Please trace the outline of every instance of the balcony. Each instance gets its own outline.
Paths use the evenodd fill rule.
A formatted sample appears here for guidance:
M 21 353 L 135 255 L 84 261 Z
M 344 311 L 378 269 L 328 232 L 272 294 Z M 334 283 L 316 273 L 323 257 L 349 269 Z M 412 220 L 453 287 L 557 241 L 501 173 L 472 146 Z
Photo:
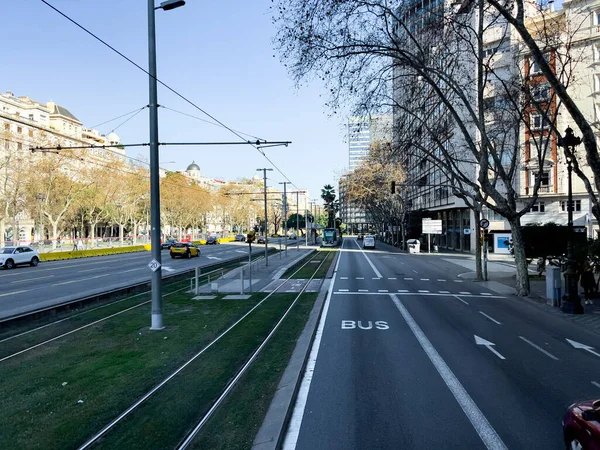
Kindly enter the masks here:
M 553 194 L 554 190 L 552 185 L 540 185 L 538 189 L 538 194 Z M 526 187 L 525 190 L 525 195 L 533 195 L 533 187 Z

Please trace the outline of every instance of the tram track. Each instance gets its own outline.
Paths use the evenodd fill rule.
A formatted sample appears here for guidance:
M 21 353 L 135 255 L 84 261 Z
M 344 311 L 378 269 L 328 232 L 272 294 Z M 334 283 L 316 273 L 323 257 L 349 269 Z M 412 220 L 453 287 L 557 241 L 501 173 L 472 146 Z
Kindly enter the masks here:
M 312 261 L 309 259 L 281 284 L 255 305 L 236 321 L 169 375 L 147 392 L 78 448 L 82 450 L 90 448 L 102 439 L 111 439 L 108 433 L 161 389 L 220 341 L 272 297 L 284 286 L 286 281 L 293 279 L 294 275 Z M 268 334 L 250 356 L 235 373 L 220 394 L 216 401 L 211 404 L 208 411 L 193 428 L 192 432 L 187 434 L 178 448 L 182 448 L 186 442 L 190 443 L 219 406 L 270 340 L 281 324 L 305 292 L 311 281 L 325 262 L 323 258 L 309 280 L 279 318 Z

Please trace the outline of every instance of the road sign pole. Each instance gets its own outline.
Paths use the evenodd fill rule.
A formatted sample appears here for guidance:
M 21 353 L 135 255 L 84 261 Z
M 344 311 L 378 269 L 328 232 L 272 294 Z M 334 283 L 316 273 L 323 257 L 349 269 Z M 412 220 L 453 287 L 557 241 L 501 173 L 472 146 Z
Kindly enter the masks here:
M 431 241 L 430 239 L 431 235 L 432 234 L 428 233 L 428 253 L 431 253 Z

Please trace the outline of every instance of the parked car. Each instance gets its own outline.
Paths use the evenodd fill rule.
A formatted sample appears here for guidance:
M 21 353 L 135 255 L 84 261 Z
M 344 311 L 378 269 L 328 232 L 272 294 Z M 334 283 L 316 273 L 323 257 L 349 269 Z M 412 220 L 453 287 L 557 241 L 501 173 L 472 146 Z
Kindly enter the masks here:
M 40 260 L 39 253 L 34 249 L 28 246 L 17 246 L 15 247 L 5 247 L 0 249 L 0 267 L 11 269 L 19 265 L 28 264 L 32 266 L 37 266 Z
M 218 238 L 215 236 L 209 236 L 206 240 L 206 245 L 215 245 L 219 244 Z
M 258 244 L 265 244 L 267 242 L 267 238 L 264 236 L 259 236 L 256 242 Z
M 246 236 L 242 234 L 237 234 L 234 239 L 236 243 L 237 242 L 245 242 L 246 240 Z
M 171 246 L 170 250 L 170 254 L 171 258 L 180 257 L 184 258 L 199 257 L 200 255 L 200 251 L 198 247 L 191 243 L 187 242 L 177 242 Z
M 575 403 L 569 407 L 565 413 L 562 421 L 564 438 L 567 449 L 600 450 L 600 400 L 593 401 L 583 401 Z
M 297 239 L 297 235 L 295 233 L 291 233 L 288 238 L 291 240 L 295 240 Z
M 374 249 L 376 248 L 375 243 L 375 237 L 371 235 L 366 235 L 368 236 L 364 236 L 363 241 L 363 248 L 365 249 L 369 248 Z
M 161 244 L 161 249 L 168 249 L 172 246 L 177 243 L 177 240 L 175 239 L 168 239 Z

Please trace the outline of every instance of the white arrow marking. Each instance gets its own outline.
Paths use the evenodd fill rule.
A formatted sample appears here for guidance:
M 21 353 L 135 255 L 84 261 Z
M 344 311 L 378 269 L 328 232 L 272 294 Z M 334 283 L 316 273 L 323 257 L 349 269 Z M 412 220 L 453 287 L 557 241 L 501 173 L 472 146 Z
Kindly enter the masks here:
M 476 344 L 485 346 L 497 356 L 501 359 L 505 360 L 506 358 L 504 357 L 491 346 L 494 346 L 495 344 L 480 337 L 476 335 L 474 335 Z
M 222 258 L 211 256 L 207 256 L 208 259 L 212 259 L 221 260 Z
M 162 266 L 162 270 L 164 270 L 168 272 L 172 272 L 176 270 L 174 269 L 173 269 L 167 266 Z
M 574 348 L 578 349 L 582 349 L 599 357 L 600 357 L 600 354 L 594 351 L 593 348 L 595 348 L 569 339 L 566 339 Z

